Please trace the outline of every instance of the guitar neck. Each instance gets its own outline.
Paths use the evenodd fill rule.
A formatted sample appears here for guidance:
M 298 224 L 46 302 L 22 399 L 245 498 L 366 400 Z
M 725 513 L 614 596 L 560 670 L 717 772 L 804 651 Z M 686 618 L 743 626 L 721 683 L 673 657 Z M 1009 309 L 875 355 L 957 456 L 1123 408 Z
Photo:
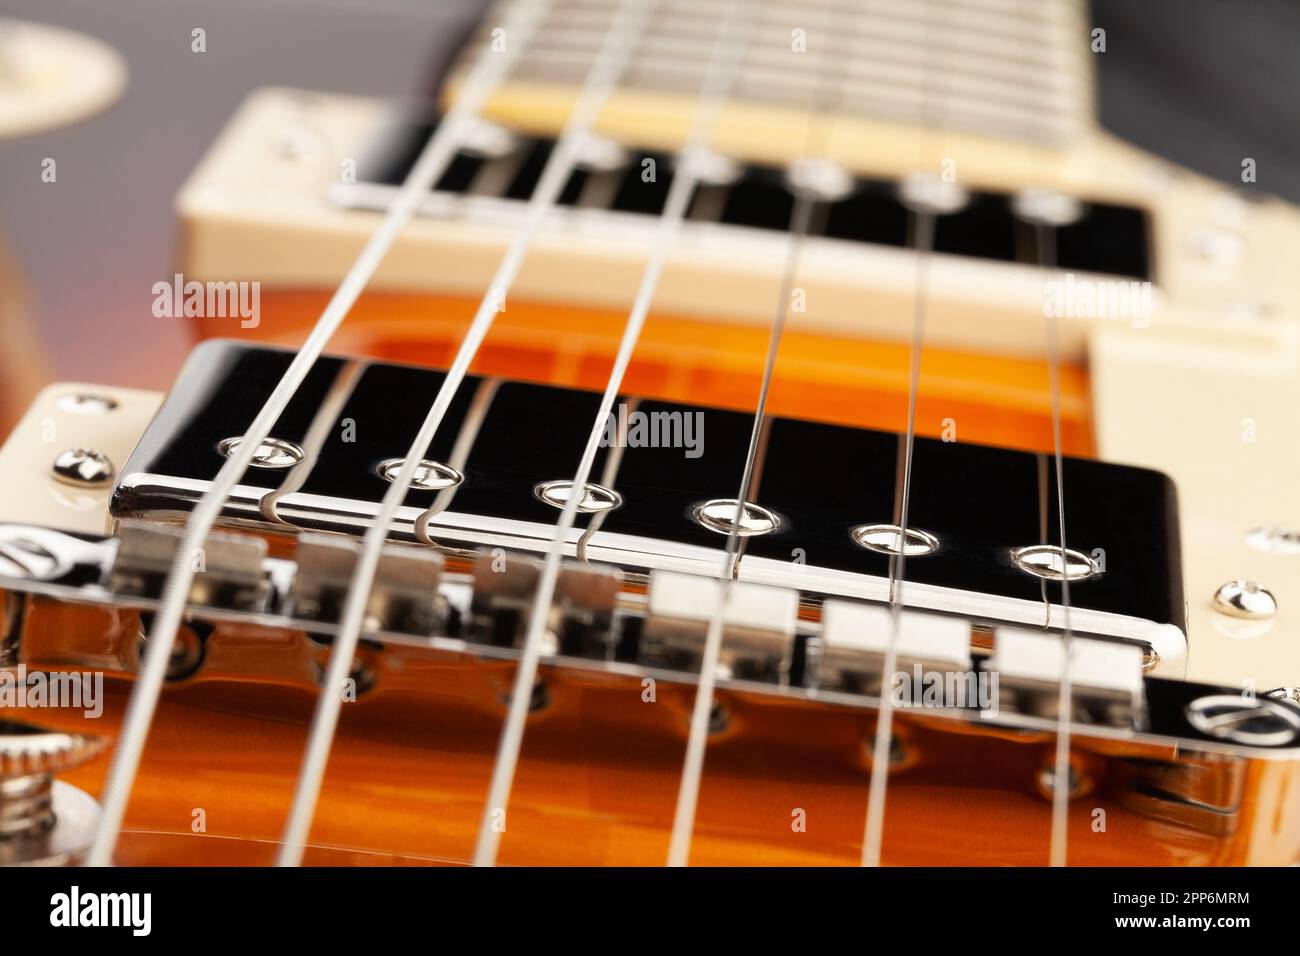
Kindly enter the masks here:
M 718 149 L 753 159 L 787 160 L 798 154 L 810 122 L 828 124 L 822 140 L 834 158 L 854 168 L 886 163 L 892 154 L 927 163 L 991 148 L 1004 165 L 1007 156 L 1024 155 L 1037 164 L 1072 147 L 1095 126 L 1094 87 L 1085 4 L 1072 0 L 865 0 L 861 3 L 826 0 L 797 4 L 762 0 L 746 5 L 739 67 L 713 138 Z M 604 133 L 671 149 L 684 139 L 727 13 L 726 3 L 668 1 L 657 5 L 647 28 L 637 41 L 600 124 Z M 496 95 L 487 113 L 515 127 L 546 135 L 558 131 L 618 11 L 618 0 L 561 0 L 547 9 L 508 83 Z M 494 29 L 516 0 L 506 0 L 484 19 L 482 36 L 469 49 L 490 49 Z M 836 76 L 827 76 L 827 63 L 834 64 Z

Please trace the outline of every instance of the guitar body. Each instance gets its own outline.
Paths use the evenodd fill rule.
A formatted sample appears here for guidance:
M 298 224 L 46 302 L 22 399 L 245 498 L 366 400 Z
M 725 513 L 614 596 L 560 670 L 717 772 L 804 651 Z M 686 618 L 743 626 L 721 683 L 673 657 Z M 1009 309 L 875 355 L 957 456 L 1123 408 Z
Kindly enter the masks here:
M 759 448 L 759 505 L 778 479 L 813 510 L 861 505 L 862 516 L 822 521 L 825 550 L 741 548 L 731 578 L 740 586 L 779 583 L 794 592 L 778 676 L 725 669 L 715 690 L 688 861 L 693 865 L 853 866 L 862 860 L 884 698 L 829 665 L 831 602 L 895 603 L 894 563 L 869 572 L 832 566 L 825 554 L 868 519 L 866 485 L 847 494 L 832 480 L 878 467 L 891 477 L 881 519 L 905 527 L 913 444 L 891 437 L 886 456 L 848 454 L 860 437 L 913 432 L 923 443 L 918 462 L 955 452 L 935 480 L 949 498 L 923 503 L 933 516 L 967 495 L 972 578 L 1014 573 L 997 511 L 1049 548 L 1064 472 L 1051 472 L 1056 454 L 1097 481 L 1074 481 L 1082 559 L 1103 583 L 1126 581 L 1114 608 L 1081 585 L 1074 610 L 1084 644 L 1130 651 L 1135 690 L 1085 667 L 1068 747 L 1068 863 L 1082 866 L 1289 865 L 1300 859 L 1300 278 L 1286 257 L 1300 244 L 1300 212 L 1243 190 L 1231 191 L 1137 150 L 1101 132 L 1091 116 L 1090 54 L 1082 4 L 1059 2 L 1024 30 L 1043 29 L 1060 74 L 1015 73 L 1030 68 L 1003 51 L 990 62 L 1013 77 L 962 89 L 952 62 L 918 80 L 924 119 L 856 105 L 870 74 L 843 76 L 836 108 L 810 110 L 806 66 L 785 56 L 786 24 L 758 42 L 737 94 L 715 115 L 708 150 L 728 168 L 701 184 L 680 230 L 658 233 L 661 213 L 617 197 L 640 186 L 659 190 L 686 166 L 699 97 L 694 73 L 670 83 L 655 58 L 632 59 L 638 82 L 614 85 L 590 138 L 619 159 L 577 163 L 568 197 L 533 217 L 529 196 L 511 192 L 534 157 L 556 155 L 585 89 L 562 54 L 570 32 L 580 63 L 597 56 L 587 23 L 543 23 L 535 52 L 484 101 L 477 132 L 512 144 L 498 154 L 465 146 L 452 161 L 474 168 L 426 196 L 329 345 L 343 371 L 276 423 L 297 459 L 279 485 L 255 468 L 218 515 L 217 528 L 235 541 L 253 542 L 266 569 L 257 606 L 189 598 L 113 855 L 117 865 L 271 865 L 279 851 L 336 634 L 321 608 L 305 613 L 298 576 L 323 546 L 309 535 L 357 541 L 379 507 L 386 452 L 329 442 L 350 421 L 364 442 L 417 425 L 394 412 L 415 394 L 431 402 L 430 378 L 361 401 L 351 390 L 453 367 L 502 257 L 521 234 L 532 236 L 470 369 L 475 397 L 518 393 L 588 408 L 613 367 L 648 257 L 668 241 L 652 305 L 618 394 L 636 404 L 752 417 L 760 391 L 776 423 Z M 547 502 L 523 452 L 487 466 L 477 454 L 476 397 L 456 420 L 470 468 L 451 446 L 445 463 L 470 490 L 495 487 L 500 513 L 480 514 L 462 501 L 418 497 L 388 531 L 399 550 L 437 552 L 438 627 L 414 634 L 367 616 L 301 862 L 309 865 L 460 865 L 472 862 L 485 826 L 501 834 L 498 862 L 509 865 L 660 865 L 669 855 L 702 664 L 683 668 L 655 643 L 682 624 L 655 604 L 673 575 L 721 556 L 722 540 L 700 544 L 678 528 L 701 512 L 676 505 L 658 514 L 669 531 L 611 530 L 594 517 L 566 553 L 582 569 L 614 567 L 609 606 L 565 592 L 550 616 L 508 807 L 487 806 L 499 745 L 526 643 L 479 601 L 491 588 L 482 564 L 507 552 L 525 566 L 546 554 L 547 530 L 560 514 L 526 508 Z M 298 349 L 334 295 L 416 158 L 392 146 L 433 128 L 371 99 L 296 90 L 260 90 L 240 110 L 178 196 L 177 300 L 203 344 L 167 398 L 158 394 L 64 382 L 43 391 L 0 452 L 0 666 L 103 678 L 102 717 L 60 707 L 41 724 L 76 736 L 120 736 L 160 600 L 150 587 L 122 585 L 141 524 L 180 527 L 247 426 L 241 392 L 265 399 L 275 380 L 252 365 L 287 366 L 268 347 Z M 880 863 L 918 865 L 1045 865 L 1054 836 L 1060 723 L 1038 673 L 978 712 L 893 707 Z M 898 604 L 929 618 L 968 621 L 959 657 L 973 674 L 1007 665 L 1004 632 L 1070 633 L 1068 589 L 1015 578 L 1008 592 L 924 580 Z M 80 578 L 50 576 L 24 588 L 9 525 L 55 529 L 69 554 L 92 553 Z M 1200 701 L 1243 696 L 1283 725 L 1274 738 L 1225 735 L 1189 715 Z M 113 481 L 70 491 L 50 476 L 45 428 L 64 444 L 96 448 L 114 465 Z M 959 185 L 967 200 L 921 249 L 906 187 L 919 180 Z M 791 235 L 796 175 L 815 156 L 851 185 L 820 198 L 809 234 Z M 1262 582 L 1280 600 L 1263 621 L 1234 619 L 1216 597 L 1225 581 Z M 678 463 L 639 471 L 602 459 L 630 501 L 668 499 Z M 258 298 L 247 314 L 180 303 L 180 289 L 251 284 Z M 572 424 L 559 413 L 523 436 L 541 454 L 572 445 Z M 777 430 L 828 427 L 807 459 L 780 459 Z M 1031 200 L 1064 196 L 1085 210 L 1044 228 L 1022 212 Z M 102 797 L 109 769 L 102 758 L 60 773 L 60 780 Z M 763 620 L 719 625 L 722 641 L 755 641 Z M 719 466 L 730 489 L 688 488 L 695 498 L 734 493 L 743 460 Z M 449 81 L 440 106 L 452 116 L 474 60 Z M 612 632 L 594 652 L 572 650 L 583 627 Z M 89 419 L 69 397 L 106 397 L 109 412 Z M 771 370 L 763 367 L 776 313 L 786 322 Z M 1026 492 L 996 486 L 1004 473 L 1024 477 Z M 511 419 L 488 437 L 509 449 Z M 483 22 L 489 44 L 506 3 Z M 228 429 L 194 438 L 214 415 Z
M 312 679 L 327 650 L 301 634 L 218 628 L 208 641 L 203 677 L 167 689 L 158 712 L 116 859 L 119 866 L 270 865 L 292 790 L 318 686 Z M 374 689 L 344 709 L 304 863 L 311 865 L 464 865 L 471 856 L 513 669 L 420 651 L 386 656 Z M 666 854 L 691 707 L 691 689 L 661 684 L 652 703 L 636 676 L 572 675 L 543 669 L 544 699 L 530 719 L 500 860 L 505 865 L 658 866 Z M 872 716 L 804 702 L 772 703 L 748 694 L 718 693 L 719 728 L 710 740 L 709 769 L 702 786 L 691 864 L 716 866 L 848 866 L 858 864 L 875 723 Z M 1052 734 L 954 735 L 916 715 L 902 713 L 896 720 L 890 808 L 882 861 L 891 866 L 1042 866 L 1052 808 L 1040 775 L 1050 771 L 1055 738 Z M 1300 829 L 1286 810 L 1297 766 L 1273 761 L 1231 762 L 1226 791 L 1201 795 L 1235 808 L 1230 814 L 1188 804 L 1180 815 L 1143 796 L 1135 782 L 1152 782 L 1160 777 L 1149 769 L 1177 755 L 1154 746 L 1077 747 L 1078 795 L 1070 804 L 1070 864 L 1087 866 L 1282 865 L 1300 848 Z M 38 644 L 31 664 L 57 670 L 59 653 L 68 653 L 58 634 L 95 634 L 103 652 L 113 635 L 138 633 L 138 620 L 105 616 L 99 620 L 71 620 L 66 611 L 37 606 L 29 612 L 64 650 L 42 659 Z M 123 678 L 107 682 L 104 721 L 117 724 L 132 684 Z M 88 765 L 63 778 L 98 793 L 103 783 L 104 762 Z M 72 732 L 100 733 L 105 723 L 61 714 L 57 727 Z M 1199 771 L 1207 781 L 1221 769 L 1212 758 Z M 381 655 L 362 655 L 374 667 Z

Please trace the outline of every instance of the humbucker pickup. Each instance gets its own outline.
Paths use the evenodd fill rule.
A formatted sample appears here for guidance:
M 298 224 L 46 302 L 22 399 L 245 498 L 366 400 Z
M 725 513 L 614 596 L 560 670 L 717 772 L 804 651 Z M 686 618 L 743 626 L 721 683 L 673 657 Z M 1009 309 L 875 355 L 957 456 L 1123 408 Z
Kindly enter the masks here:
M 1180 677 L 1184 671 L 1186 646 L 1175 493 L 1170 480 L 1155 471 L 1079 459 L 1065 459 L 1069 554 L 1062 556 L 1055 537 L 1056 487 L 1048 456 L 963 443 L 916 439 L 905 574 L 898 596 L 905 607 L 960 616 L 979 626 L 1065 627 L 1060 577 L 1070 574 L 1071 631 L 1139 645 L 1149 671 Z M 460 388 L 390 531 L 393 540 L 423 543 L 445 556 L 471 559 L 484 549 L 537 554 L 546 551 L 601 400 L 596 392 L 472 377 Z M 888 603 L 891 559 L 901 540 L 895 525 L 904 441 L 894 434 L 784 418 L 767 419 L 735 575 L 740 582 L 792 588 L 813 616 L 827 598 Z M 658 572 L 719 575 L 752 422 L 750 413 L 624 397 L 615 405 L 566 553 L 582 561 L 616 567 L 633 585 Z M 437 370 L 362 360 L 324 357 L 299 389 L 224 509 L 218 526 L 292 537 L 306 531 L 363 534 L 444 376 Z M 291 352 L 212 340 L 197 349 L 124 468 L 112 496 L 112 513 L 119 519 L 183 520 L 291 360 Z
M 451 216 L 464 201 L 523 204 L 531 196 L 555 141 L 518 134 L 484 124 L 439 180 L 423 211 L 428 215 Z M 593 209 L 634 217 L 655 217 L 661 212 L 673 175 L 671 155 L 609 144 L 610 148 L 588 158 L 572 173 L 557 203 L 563 209 Z M 1059 266 L 1064 270 L 1148 280 L 1154 277 L 1148 211 L 1104 202 L 1084 202 L 1084 215 L 1076 222 L 1055 230 Z M 329 195 L 349 208 L 384 209 L 439 123 L 423 109 L 396 106 L 363 152 L 356 182 L 334 184 Z M 781 231 L 788 229 L 794 197 L 781 168 L 748 164 L 737 166 L 732 181 L 703 188 L 688 218 L 724 226 Z M 944 254 L 1010 262 L 1023 261 L 1032 243 L 1014 214 L 1009 194 L 976 190 L 965 210 L 938 220 L 934 250 Z M 905 247 L 908 211 L 897 195 L 897 183 L 856 176 L 850 194 L 831 203 L 827 217 L 814 234 L 845 242 Z M 647 163 L 653 164 L 654 177 L 646 180 Z

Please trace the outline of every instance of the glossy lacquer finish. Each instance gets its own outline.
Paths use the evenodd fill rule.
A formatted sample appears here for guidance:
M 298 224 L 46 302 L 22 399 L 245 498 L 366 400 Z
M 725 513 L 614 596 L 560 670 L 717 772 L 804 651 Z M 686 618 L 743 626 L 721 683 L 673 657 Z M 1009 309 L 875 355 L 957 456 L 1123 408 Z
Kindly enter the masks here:
M 151 733 L 117 857 L 119 864 L 261 864 L 272 862 L 317 691 L 316 672 L 327 650 L 300 632 L 220 624 L 207 639 L 204 666 L 191 677 L 168 683 Z M 361 650 L 370 688 L 344 708 L 307 854 L 307 863 L 463 863 L 471 851 L 514 665 L 426 649 L 393 646 Z M 529 720 L 502 847 L 503 864 L 661 864 L 664 860 L 688 723 L 692 688 L 661 682 L 652 702 L 636 677 L 543 667 L 544 692 Z M 718 694 L 722 714 L 708 747 L 692 863 L 854 865 L 860 852 L 874 720 L 872 712 L 724 690 Z M 883 853 L 887 864 L 1044 864 L 1048 855 L 1050 803 L 1041 788 L 1041 771 L 1053 761 L 1054 734 L 969 727 L 906 710 L 898 713 Z M 1069 859 L 1072 864 L 1196 864 L 1287 861 L 1300 848 L 1300 832 L 1280 801 L 1297 784 L 1295 763 L 1224 757 L 1240 787 L 1229 809 L 1213 821 L 1172 819 L 1141 799 L 1133 779 L 1145 769 L 1212 759 L 1185 748 L 1078 737 L 1072 747 L 1079 788 L 1070 810 Z M 71 711 L 50 711 L 42 718 L 70 729 L 113 733 L 131 684 L 117 667 L 131 665 L 138 623 L 130 612 L 90 610 L 38 599 L 29 606 L 32 666 L 95 653 L 110 674 L 104 718 L 88 721 Z M 72 782 L 98 793 L 106 764 L 102 759 L 67 776 Z

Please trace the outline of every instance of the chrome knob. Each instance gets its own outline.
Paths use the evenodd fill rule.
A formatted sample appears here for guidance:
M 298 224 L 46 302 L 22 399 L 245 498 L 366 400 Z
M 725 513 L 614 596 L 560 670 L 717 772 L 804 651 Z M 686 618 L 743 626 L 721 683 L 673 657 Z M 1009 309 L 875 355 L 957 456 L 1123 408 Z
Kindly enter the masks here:
M 99 818 L 99 806 L 93 798 L 75 787 L 55 779 L 55 774 L 83 764 L 104 750 L 105 740 L 97 736 L 54 731 L 7 719 L 0 719 L 0 865 L 57 865 L 77 862 L 93 837 Z

